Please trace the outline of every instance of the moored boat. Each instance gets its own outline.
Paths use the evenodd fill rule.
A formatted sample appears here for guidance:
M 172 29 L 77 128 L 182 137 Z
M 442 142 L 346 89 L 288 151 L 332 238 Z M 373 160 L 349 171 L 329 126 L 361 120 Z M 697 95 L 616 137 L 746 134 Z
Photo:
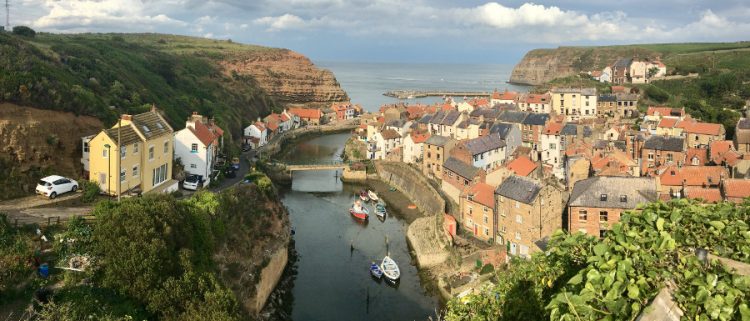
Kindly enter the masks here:
M 384 277 L 389 281 L 393 283 L 397 282 L 400 278 L 400 270 L 398 266 L 394 260 L 387 255 L 383 259 L 380 268 L 383 272 Z
M 366 190 L 362 190 L 359 195 L 360 199 L 365 202 L 369 201 L 370 199 Z
M 373 191 L 372 190 L 368 190 L 368 197 L 373 201 L 378 201 L 379 199 L 378 195 Z
M 369 212 L 367 208 L 366 207 L 361 205 L 359 201 L 357 200 L 352 206 L 349 211 L 352 216 L 358 219 L 365 220 L 367 220 L 369 216 Z
M 375 214 L 380 218 L 385 218 L 387 212 L 385 207 L 383 204 L 379 203 L 377 203 L 375 209 Z
M 381 279 L 383 275 L 383 272 L 378 265 L 374 262 L 373 261 L 370 267 L 370 272 L 373 277 L 377 279 Z

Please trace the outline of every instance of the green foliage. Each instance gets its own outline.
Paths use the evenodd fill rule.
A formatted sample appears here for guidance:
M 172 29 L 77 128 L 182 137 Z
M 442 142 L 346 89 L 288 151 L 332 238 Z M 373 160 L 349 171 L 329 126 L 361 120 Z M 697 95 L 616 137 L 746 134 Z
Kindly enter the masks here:
M 683 200 L 667 203 L 651 203 L 638 212 L 625 214 L 603 240 L 582 239 L 580 233 L 568 236 L 554 235 L 546 253 L 535 254 L 529 261 L 513 261 L 509 270 L 498 273 L 498 285 L 481 295 L 471 296 L 463 302 L 455 300 L 448 303 L 447 320 L 512 320 L 519 319 L 580 320 L 633 320 L 644 310 L 662 287 L 668 282 L 673 282 L 677 288 L 675 296 L 677 302 L 690 320 L 745 320 L 749 317 L 747 303 L 750 299 L 750 278 L 739 276 L 728 271 L 716 260 L 703 264 L 691 253 L 694 247 L 707 248 L 714 254 L 750 263 L 750 229 L 747 222 L 750 218 L 750 201 L 740 205 L 725 203 L 706 206 Z
M 13 295 L 16 289 L 29 274 L 33 270 L 28 263 L 33 256 L 34 246 L 31 234 L 15 228 L 8 221 L 6 215 L 0 212 L 0 304 Z
M 101 192 L 101 190 L 98 184 L 94 182 L 86 180 L 82 180 L 80 183 L 81 185 L 82 195 L 81 200 L 85 203 L 92 203 L 97 199 Z
M 32 38 L 36 36 L 36 31 L 29 27 L 25 26 L 16 26 L 12 28 L 12 33 L 20 36 Z
M 668 101 L 670 97 L 669 93 L 662 89 L 658 87 L 652 85 L 648 85 L 643 88 L 644 90 L 644 98 L 652 100 L 654 102 L 662 104 Z
M 257 84 L 252 77 L 229 78 L 224 76 L 217 60 L 251 54 L 265 49 L 259 47 L 225 43 L 225 48 L 235 50 L 226 52 L 206 40 L 183 37 L 140 35 L 69 35 L 39 34 L 33 39 L 0 33 L 0 71 L 0 100 L 18 104 L 94 116 L 108 124 L 115 121 L 118 113 L 137 113 L 145 111 L 153 104 L 164 111 L 171 125 L 180 125 L 194 111 L 213 117 L 229 132 L 239 132 L 244 121 L 267 113 L 277 105 Z M 179 45 L 188 45 L 198 50 L 173 50 Z M 169 38 L 169 46 L 158 44 L 158 38 Z M 218 55 L 205 53 L 201 50 L 210 50 Z M 108 106 L 117 106 L 114 111 Z
M 66 321 L 89 320 L 93 319 L 100 320 L 122 321 L 129 320 L 145 320 L 150 319 L 151 315 L 143 309 L 139 302 L 130 298 L 120 295 L 112 290 L 88 286 L 69 286 L 62 289 L 54 295 L 52 302 L 44 305 L 40 313 L 40 320 L 49 321 Z
M 481 275 L 490 273 L 494 271 L 494 266 L 491 264 L 486 264 L 481 268 L 480 273 Z

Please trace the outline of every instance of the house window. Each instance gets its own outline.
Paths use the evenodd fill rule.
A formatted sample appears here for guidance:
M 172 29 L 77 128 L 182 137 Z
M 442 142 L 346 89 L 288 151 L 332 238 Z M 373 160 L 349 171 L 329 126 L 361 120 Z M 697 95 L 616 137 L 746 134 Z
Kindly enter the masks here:
M 137 154 L 139 151 L 139 143 L 134 143 L 133 148 L 133 154 Z
M 620 195 L 620 202 L 624 203 L 627 202 L 627 195 Z
M 607 222 L 608 220 L 608 212 L 606 211 L 600 211 L 600 219 L 599 217 L 600 222 Z
M 506 226 L 502 226 L 500 232 L 502 233 L 506 233 Z
M 127 150 L 126 146 L 122 146 L 121 149 L 120 153 L 121 155 L 121 159 L 126 157 L 127 151 Z
M 87 142 L 83 142 L 83 151 L 84 153 L 88 153 L 89 151 L 89 142 L 85 141 Z
M 668 153 L 667 156 L 667 160 L 668 162 L 672 162 L 673 160 L 673 155 L 672 153 Z
M 198 144 L 194 143 L 192 144 L 191 145 L 191 153 L 197 153 L 198 151 Z
M 604 229 L 600 229 L 599 233 L 599 237 L 602 238 L 606 237 L 607 232 L 608 231 Z
M 649 152 L 648 154 L 648 158 L 649 160 L 653 160 L 654 158 L 654 157 L 653 153 Z
M 168 172 L 168 164 L 165 164 L 153 169 L 152 186 L 156 186 L 166 181 Z
M 607 194 L 601 194 L 600 197 L 600 201 L 607 201 Z
M 518 223 L 522 223 L 521 224 L 523 223 L 522 217 L 520 215 L 516 215 L 515 221 Z
M 169 152 L 169 141 L 165 141 L 163 145 L 163 150 L 165 154 Z
M 699 136 L 697 135 L 695 135 L 695 140 L 698 141 L 699 140 Z
M 489 210 L 488 207 L 484 206 L 483 208 L 483 212 L 486 213 L 488 213 Z
M 515 239 L 517 240 L 521 240 L 521 234 L 519 232 L 515 232 Z
M 132 168 L 132 176 L 134 177 L 138 177 L 139 175 L 139 167 L 138 165 L 134 165 Z
M 515 203 L 515 208 L 520 208 L 520 204 L 517 200 Z
M 124 169 L 122 169 L 120 173 L 120 182 L 124 182 L 126 178 L 126 170 Z
M 484 215 L 483 218 L 484 223 L 487 224 L 488 222 L 488 216 Z
M 484 230 L 484 232 L 485 236 L 489 236 L 489 229 L 485 227 Z
M 102 157 L 104 158 L 108 158 L 108 153 L 109 149 L 107 148 L 106 148 L 102 150 Z
M 153 160 L 154 158 L 154 146 L 150 146 L 149 149 L 149 160 Z
M 587 220 L 587 211 L 585 210 L 579 210 L 578 216 L 578 220 L 582 222 L 588 221 Z
M 193 163 L 191 165 L 190 163 L 190 168 L 194 168 L 193 169 L 197 168 L 197 165 Z

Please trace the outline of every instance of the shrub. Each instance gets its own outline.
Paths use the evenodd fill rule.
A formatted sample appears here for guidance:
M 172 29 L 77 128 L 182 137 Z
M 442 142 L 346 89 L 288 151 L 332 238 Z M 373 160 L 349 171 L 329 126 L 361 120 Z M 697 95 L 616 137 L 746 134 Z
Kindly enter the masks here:
M 493 265 L 488 263 L 489 264 L 486 264 L 481 268 L 480 273 L 482 275 L 490 273 L 494 271 L 494 267 Z
M 98 184 L 92 181 L 84 180 L 81 185 L 82 193 L 83 191 L 82 200 L 85 203 L 90 203 L 95 201 L 98 196 L 101 192 L 100 188 Z
M 26 37 L 35 37 L 36 33 L 35 30 L 32 29 L 26 26 L 17 26 L 12 29 L 13 34 Z

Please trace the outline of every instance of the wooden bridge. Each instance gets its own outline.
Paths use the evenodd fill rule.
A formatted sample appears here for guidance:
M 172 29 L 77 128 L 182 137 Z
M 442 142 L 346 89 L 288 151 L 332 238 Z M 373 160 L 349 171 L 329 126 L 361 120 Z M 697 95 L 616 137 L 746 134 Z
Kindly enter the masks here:
M 489 92 L 463 91 L 446 90 L 391 90 L 393 91 L 388 91 L 382 94 L 385 96 L 391 97 L 399 99 L 408 99 L 428 97 L 446 97 L 450 96 L 461 97 L 489 96 L 492 94 Z
M 348 168 L 350 164 L 346 162 L 338 161 L 331 161 L 327 162 L 320 162 L 298 163 L 290 163 L 286 164 L 282 163 L 287 171 L 291 172 L 296 171 L 322 170 L 330 170 L 343 169 Z

